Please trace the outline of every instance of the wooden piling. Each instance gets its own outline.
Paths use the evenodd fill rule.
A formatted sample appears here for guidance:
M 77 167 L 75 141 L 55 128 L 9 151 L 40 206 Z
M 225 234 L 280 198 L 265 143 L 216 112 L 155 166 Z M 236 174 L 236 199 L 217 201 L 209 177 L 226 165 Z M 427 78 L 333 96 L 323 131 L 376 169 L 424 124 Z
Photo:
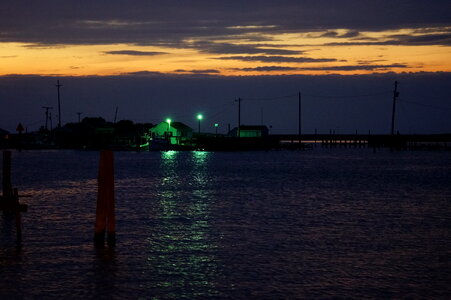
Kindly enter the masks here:
M 11 178 L 11 151 L 3 151 L 3 178 L 2 182 L 3 194 L 0 198 L 0 209 L 6 214 L 14 214 L 15 218 L 16 228 L 16 243 L 17 247 L 22 247 L 22 235 L 21 212 L 27 212 L 27 205 L 19 203 L 19 197 L 17 188 L 12 189 Z
M 95 232 L 94 239 L 94 245 L 102 247 L 104 244 L 106 231 L 108 235 L 107 242 L 109 246 L 114 246 L 116 241 L 115 232 L 115 208 L 114 197 L 115 199 L 114 190 L 114 160 L 113 151 L 105 150 L 100 153 L 98 181 L 98 190 L 96 214 Z

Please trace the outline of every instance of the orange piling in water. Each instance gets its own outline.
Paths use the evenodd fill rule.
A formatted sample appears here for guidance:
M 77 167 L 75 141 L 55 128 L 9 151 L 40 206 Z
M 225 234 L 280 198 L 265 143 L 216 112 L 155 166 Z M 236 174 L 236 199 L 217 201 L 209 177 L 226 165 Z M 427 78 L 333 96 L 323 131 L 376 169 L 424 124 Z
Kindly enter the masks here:
M 114 160 L 113 151 L 105 150 L 100 153 L 98 181 L 98 190 L 96 214 L 95 233 L 94 240 L 95 246 L 103 246 L 104 244 L 106 230 L 108 235 L 107 242 L 109 246 L 115 246 L 116 239 L 115 234 L 115 219 L 114 172 Z

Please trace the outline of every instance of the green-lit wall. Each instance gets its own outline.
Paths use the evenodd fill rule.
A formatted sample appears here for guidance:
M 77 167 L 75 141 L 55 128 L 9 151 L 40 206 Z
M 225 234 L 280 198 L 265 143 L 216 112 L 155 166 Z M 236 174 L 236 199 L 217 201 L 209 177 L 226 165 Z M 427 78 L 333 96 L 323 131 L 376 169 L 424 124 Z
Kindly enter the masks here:
M 261 137 L 262 135 L 260 130 L 240 130 L 240 137 Z

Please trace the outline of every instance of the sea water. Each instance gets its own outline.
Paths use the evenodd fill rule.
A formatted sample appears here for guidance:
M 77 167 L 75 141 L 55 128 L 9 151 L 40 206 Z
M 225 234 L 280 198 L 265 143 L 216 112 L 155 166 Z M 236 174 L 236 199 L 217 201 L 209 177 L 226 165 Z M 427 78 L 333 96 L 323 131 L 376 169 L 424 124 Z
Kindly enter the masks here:
M 20 199 L 30 207 L 22 216 L 23 230 L 23 248 L 15 248 L 15 222 L 13 217 L 0 214 L 0 299 L 37 299 L 47 298 L 64 299 L 274 299 L 321 298 L 451 298 L 450 275 L 451 239 L 451 152 L 399 151 L 360 149 L 328 149 L 319 147 L 308 151 L 207 152 L 115 152 L 117 243 L 115 248 L 96 249 L 93 244 L 99 153 L 78 151 L 32 151 L 12 152 L 12 181 L 19 194 L 32 196 Z

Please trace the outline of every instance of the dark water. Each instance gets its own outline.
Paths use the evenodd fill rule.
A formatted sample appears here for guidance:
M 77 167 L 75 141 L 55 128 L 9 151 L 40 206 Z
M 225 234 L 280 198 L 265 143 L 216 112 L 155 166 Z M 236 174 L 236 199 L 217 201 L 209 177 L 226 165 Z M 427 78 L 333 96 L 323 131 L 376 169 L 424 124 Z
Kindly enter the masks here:
M 94 225 L 98 152 L 42 151 L 13 153 L 13 183 L 21 193 L 34 196 L 21 200 L 29 205 L 29 211 L 23 214 L 23 247 L 19 252 L 15 247 L 14 219 L 0 214 L 0 298 L 111 299 L 203 299 L 208 298 L 253 299 L 337 298 L 451 298 L 451 238 L 451 152 L 374 152 L 364 149 L 318 149 L 311 151 L 289 151 L 222 153 L 196 152 L 116 153 L 116 189 L 117 245 L 115 249 L 95 250 L 92 243 Z

